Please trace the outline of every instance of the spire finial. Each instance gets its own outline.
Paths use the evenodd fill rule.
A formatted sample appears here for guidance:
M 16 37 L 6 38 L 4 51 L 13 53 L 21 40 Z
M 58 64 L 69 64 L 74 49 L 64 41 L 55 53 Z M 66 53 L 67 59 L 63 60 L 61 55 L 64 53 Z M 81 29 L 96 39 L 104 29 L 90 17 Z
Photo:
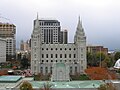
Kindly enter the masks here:
M 39 22 L 38 15 L 38 11 L 37 14 L 37 19 L 34 21 L 36 21 L 35 24 L 35 28 L 38 28 L 39 26 Z
M 79 22 L 80 20 L 80 14 L 79 16 Z
M 37 13 L 37 20 L 38 18 L 38 11 Z

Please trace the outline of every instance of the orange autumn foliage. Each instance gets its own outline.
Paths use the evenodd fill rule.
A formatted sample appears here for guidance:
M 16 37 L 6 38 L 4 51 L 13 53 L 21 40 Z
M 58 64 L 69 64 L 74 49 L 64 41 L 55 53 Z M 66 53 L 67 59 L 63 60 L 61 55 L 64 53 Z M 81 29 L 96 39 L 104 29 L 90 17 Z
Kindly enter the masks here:
M 85 71 L 89 77 L 90 79 L 95 80 L 105 80 L 103 79 L 107 80 L 109 79 L 113 80 L 111 79 L 116 79 L 116 75 L 113 73 L 109 71 L 105 68 L 95 67 L 91 67 L 85 70 Z
M 7 70 L 0 70 L 0 76 L 5 75 L 7 75 Z

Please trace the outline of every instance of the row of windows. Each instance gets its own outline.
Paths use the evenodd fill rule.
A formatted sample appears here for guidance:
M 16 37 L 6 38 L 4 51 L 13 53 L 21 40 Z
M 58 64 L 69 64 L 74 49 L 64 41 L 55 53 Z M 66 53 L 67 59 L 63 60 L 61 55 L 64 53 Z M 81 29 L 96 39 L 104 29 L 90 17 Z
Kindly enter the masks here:
M 58 48 L 54 48 L 56 49 L 54 50 L 58 50 Z M 59 48 L 61 50 L 63 50 L 63 48 Z M 64 50 L 67 50 L 67 48 L 64 48 Z M 52 50 L 53 50 L 53 48 L 49 49 Z M 70 47 L 69 50 L 72 50 Z M 76 50 L 76 48 L 72 49 L 75 50 Z M 41 49 L 44 50 L 44 48 Z M 48 48 L 45 49 L 48 50 Z
M 53 62 L 72 62 L 73 61 L 75 65 L 76 63 L 77 65 L 77 61 L 75 59 L 74 61 L 72 60 L 43 60 L 42 59 L 41 64 L 45 62 L 50 62 L 48 61 Z M 83 63 L 83 61 L 80 62 Z
M 62 58 L 67 58 L 67 57 L 71 58 L 72 56 L 72 54 L 66 54 L 62 55 L 64 54 L 59 54 L 59 57 Z M 49 54 L 46 54 L 46 59 L 47 58 L 49 58 Z M 58 54 L 55 54 L 55 58 L 58 58 Z M 73 58 L 76 58 L 76 54 L 73 54 Z M 45 54 L 42 54 L 42 58 L 44 58 L 45 56 Z M 53 54 L 51 54 L 50 58 L 53 58 Z M 83 54 L 82 55 L 83 57 Z
M 45 67 L 45 73 L 48 73 L 48 67 Z M 70 67 L 70 73 L 74 72 L 73 71 L 73 67 Z M 40 72 L 43 73 L 43 67 L 40 67 Z M 77 72 L 78 68 L 76 67 L 74 67 L 75 72 Z M 52 67 L 50 67 L 50 73 L 52 73 Z M 83 68 L 82 66 L 81 68 Z
M 40 22 L 40 25 L 43 26 L 45 25 L 50 26 L 58 26 L 60 24 L 58 23 L 46 23 Z

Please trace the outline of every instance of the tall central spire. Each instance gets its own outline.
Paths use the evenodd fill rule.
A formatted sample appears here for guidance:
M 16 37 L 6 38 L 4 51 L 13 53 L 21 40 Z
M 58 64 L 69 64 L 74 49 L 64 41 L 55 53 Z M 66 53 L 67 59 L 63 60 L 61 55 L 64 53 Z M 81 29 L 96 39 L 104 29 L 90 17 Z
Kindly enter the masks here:
M 39 16 L 38 13 L 37 11 L 37 13 L 37 21 Z
M 35 21 L 35 28 L 38 28 L 39 27 L 39 23 L 38 14 L 37 12 L 37 17 Z
M 82 21 L 80 19 L 80 15 L 79 18 L 77 28 L 78 29 L 82 30 Z

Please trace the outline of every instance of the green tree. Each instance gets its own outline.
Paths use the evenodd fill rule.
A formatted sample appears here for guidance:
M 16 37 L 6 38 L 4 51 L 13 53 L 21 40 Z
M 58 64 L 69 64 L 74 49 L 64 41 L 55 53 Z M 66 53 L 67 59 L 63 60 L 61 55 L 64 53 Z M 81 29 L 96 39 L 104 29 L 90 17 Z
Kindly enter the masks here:
M 29 82 L 25 81 L 24 81 L 20 87 L 20 90 L 33 90 L 32 86 Z
M 116 60 L 120 59 L 120 52 L 116 52 L 114 56 L 115 61 L 118 61 Z
M 88 52 L 87 55 L 87 64 L 90 66 L 94 65 L 93 64 L 93 58 L 92 54 Z
M 31 65 L 30 64 L 29 60 L 25 57 L 27 56 L 24 56 L 21 61 L 21 64 L 22 68 L 28 69 L 26 68 L 29 68 L 27 67 Z
M 111 67 L 113 62 L 112 63 L 112 59 L 106 55 L 105 59 L 102 61 L 102 67 Z

